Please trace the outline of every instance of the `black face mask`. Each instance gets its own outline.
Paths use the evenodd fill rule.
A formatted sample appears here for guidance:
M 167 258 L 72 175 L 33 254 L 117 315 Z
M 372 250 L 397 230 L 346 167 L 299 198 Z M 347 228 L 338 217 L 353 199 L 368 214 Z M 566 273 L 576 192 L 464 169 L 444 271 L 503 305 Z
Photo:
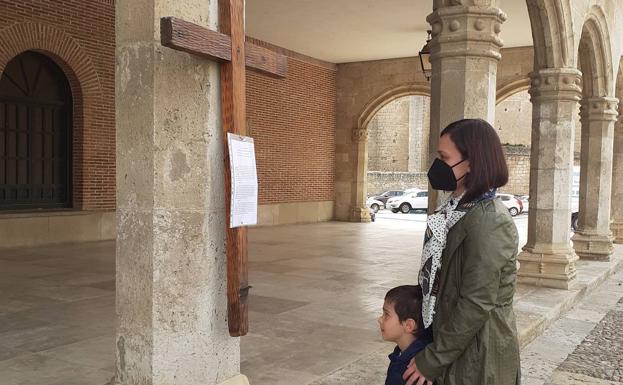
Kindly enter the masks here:
M 466 174 L 457 180 L 452 169 L 467 159 L 464 159 L 452 166 L 437 158 L 433 163 L 429 170 L 427 175 L 432 188 L 436 190 L 449 191 L 455 191 L 457 188 L 457 182 L 466 176 Z

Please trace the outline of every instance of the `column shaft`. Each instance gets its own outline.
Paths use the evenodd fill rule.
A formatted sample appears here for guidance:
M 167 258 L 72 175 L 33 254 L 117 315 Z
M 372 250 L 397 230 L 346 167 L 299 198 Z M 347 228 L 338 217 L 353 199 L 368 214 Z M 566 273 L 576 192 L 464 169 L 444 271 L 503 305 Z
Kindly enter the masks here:
M 577 255 L 582 259 L 603 260 L 608 261 L 613 252 L 613 239 L 610 227 L 611 193 L 612 195 L 613 145 L 614 127 L 618 113 L 617 112 L 618 100 L 614 98 L 602 97 L 583 99 L 581 108 L 582 133 L 581 156 L 579 228 L 573 238 L 574 247 Z
M 499 37 L 502 23 L 506 20 L 506 15 L 497 8 L 486 6 L 458 6 L 438 7 L 427 19 L 432 28 L 431 55 L 432 70 L 431 81 L 431 101 L 429 151 L 429 165 L 437 156 L 437 148 L 440 131 L 452 122 L 464 118 L 482 118 L 494 124 L 497 66 L 500 59 L 500 49 L 503 43 Z M 438 203 L 437 191 L 429 190 L 429 210 L 434 210 Z
M 518 275 L 520 282 L 552 287 L 569 289 L 575 281 L 576 273 L 575 261 L 578 259 L 570 245 L 570 217 L 571 211 L 570 188 L 572 177 L 574 134 L 575 127 L 574 116 L 580 96 L 581 73 L 572 67 L 561 69 L 545 69 L 532 74 L 532 85 L 530 90 L 533 106 L 532 137 L 531 142 L 530 205 L 528 224 L 528 240 L 518 258 L 521 264 Z
M 223 135 L 221 131 L 218 64 L 160 46 L 160 17 L 175 16 L 216 30 L 218 10 L 215 1 L 195 0 L 117 0 L 116 138 L 117 142 L 117 235 L 116 258 L 117 363 L 116 382 L 121 385 L 214 385 L 239 375 L 240 365 L 239 339 L 229 337 L 227 322 L 226 274 L 224 249 L 225 229 L 223 158 Z
M 623 244 L 623 116 L 619 116 L 614 131 L 613 159 L 612 188 L 612 201 L 611 199 L 612 221 L 611 228 L 615 243 Z

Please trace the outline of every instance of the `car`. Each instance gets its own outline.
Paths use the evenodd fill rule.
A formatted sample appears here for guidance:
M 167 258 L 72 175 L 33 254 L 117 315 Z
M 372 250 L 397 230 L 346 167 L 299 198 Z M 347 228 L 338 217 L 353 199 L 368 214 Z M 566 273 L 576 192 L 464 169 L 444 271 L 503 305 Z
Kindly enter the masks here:
M 375 199 L 375 197 L 369 197 L 366 202 L 366 206 L 371 209 L 374 213 L 377 213 L 380 209 L 384 209 L 385 207 L 385 203 L 379 200 Z
M 506 194 L 498 193 L 497 195 L 501 200 L 504 205 L 508 208 L 510 214 L 514 217 L 522 213 L 523 209 L 523 204 L 521 200 L 510 194 Z
M 401 212 L 405 214 L 409 213 L 413 210 L 428 210 L 428 191 L 424 190 L 415 190 L 402 196 L 391 198 L 387 201 L 386 207 L 390 209 L 393 213 Z
M 522 212 L 528 212 L 529 210 L 529 196 L 527 195 L 515 195 L 515 198 L 519 199 L 522 202 L 523 208 Z
M 389 198 L 395 197 L 404 195 L 404 191 L 400 190 L 389 190 L 379 194 L 370 196 L 369 199 L 371 198 L 382 202 L 384 208 Z

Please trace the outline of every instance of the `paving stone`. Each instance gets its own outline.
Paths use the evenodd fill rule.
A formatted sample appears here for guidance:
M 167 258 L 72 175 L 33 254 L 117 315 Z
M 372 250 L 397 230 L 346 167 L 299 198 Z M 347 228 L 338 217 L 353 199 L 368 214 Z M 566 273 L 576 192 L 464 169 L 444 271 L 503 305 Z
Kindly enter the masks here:
M 560 370 L 572 373 L 581 374 L 600 379 L 612 381 L 623 382 L 623 327 L 623 311 L 618 310 L 614 310 L 607 313 L 601 321 L 576 349 L 567 358 L 564 363 L 560 366 Z M 623 298 L 618 304 L 623 303 Z

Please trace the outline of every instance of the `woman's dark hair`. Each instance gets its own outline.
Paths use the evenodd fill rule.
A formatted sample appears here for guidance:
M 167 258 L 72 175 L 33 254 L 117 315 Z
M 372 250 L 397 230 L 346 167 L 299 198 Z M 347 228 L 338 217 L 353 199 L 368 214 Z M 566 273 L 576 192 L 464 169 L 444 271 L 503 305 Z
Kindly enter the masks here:
M 425 331 L 422 314 L 422 303 L 423 295 L 421 287 L 418 285 L 402 285 L 394 288 L 388 291 L 385 297 L 385 301 L 392 304 L 399 320 L 403 322 L 408 319 L 412 319 L 416 322 L 417 328 L 413 333 L 417 336 Z
M 449 124 L 442 132 L 440 136 L 448 134 L 462 155 L 462 159 L 467 159 L 470 163 L 470 171 L 465 178 L 466 191 L 461 203 L 473 201 L 489 190 L 506 185 L 509 177 L 507 165 L 500 140 L 494 128 L 486 121 L 479 119 L 463 119 Z

